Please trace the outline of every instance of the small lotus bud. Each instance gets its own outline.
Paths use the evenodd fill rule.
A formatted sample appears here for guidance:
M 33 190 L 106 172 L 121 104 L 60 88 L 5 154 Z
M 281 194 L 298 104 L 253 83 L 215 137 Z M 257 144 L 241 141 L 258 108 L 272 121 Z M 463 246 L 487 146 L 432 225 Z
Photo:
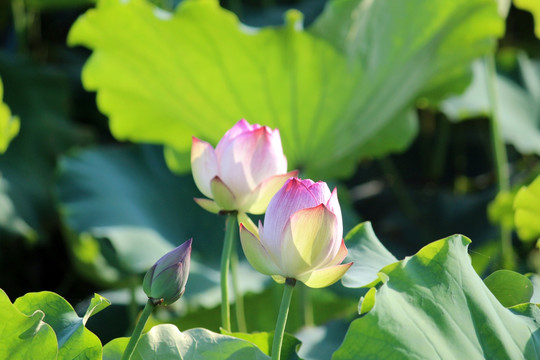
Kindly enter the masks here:
M 143 283 L 143 289 L 149 298 L 154 300 L 158 303 L 165 305 L 172 304 L 182 296 L 184 292 L 189 273 L 192 238 L 162 257 L 149 269 L 144 278 Z

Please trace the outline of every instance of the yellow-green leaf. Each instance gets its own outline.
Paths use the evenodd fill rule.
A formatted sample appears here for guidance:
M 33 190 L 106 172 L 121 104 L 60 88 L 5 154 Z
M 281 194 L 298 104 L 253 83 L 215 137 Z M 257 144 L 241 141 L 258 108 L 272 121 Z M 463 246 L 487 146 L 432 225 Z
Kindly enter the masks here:
M 20 125 L 19 119 L 17 116 L 13 116 L 10 109 L 6 104 L 2 102 L 3 94 L 3 84 L 0 78 L 0 153 L 5 152 L 12 138 L 16 136 L 19 131 Z
M 533 241 L 540 238 L 540 177 L 538 177 L 528 186 L 522 187 L 518 192 L 514 201 L 514 206 L 515 212 L 514 219 L 518 234 L 521 239 L 525 241 Z
M 241 118 L 280 129 L 283 145 L 291 168 L 302 167 L 309 176 L 347 175 L 351 172 L 357 159 L 404 149 L 417 133 L 417 122 L 410 109 L 420 96 L 436 98 L 465 87 L 471 59 L 494 50 L 494 38 L 503 33 L 503 24 L 493 0 L 464 0 L 366 1 L 352 0 L 331 2 L 316 25 L 306 31 L 302 29 L 300 13 L 288 12 L 285 26 L 259 29 L 244 27 L 233 14 L 220 8 L 217 1 L 184 0 L 174 13 L 165 12 L 142 0 L 99 0 L 96 9 L 90 10 L 75 22 L 68 38 L 69 45 L 85 45 L 94 51 L 83 70 L 82 79 L 86 89 L 96 91 L 99 109 L 109 116 L 111 131 L 118 139 L 165 144 L 169 166 L 178 171 L 189 170 L 188 156 L 192 135 L 215 144 L 230 127 Z

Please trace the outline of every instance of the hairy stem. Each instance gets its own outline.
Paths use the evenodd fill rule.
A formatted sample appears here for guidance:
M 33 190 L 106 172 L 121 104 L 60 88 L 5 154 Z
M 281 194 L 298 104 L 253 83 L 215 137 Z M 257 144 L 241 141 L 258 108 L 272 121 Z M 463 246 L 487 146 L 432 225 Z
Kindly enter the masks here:
M 126 360 L 130 359 L 132 355 L 139 340 L 145 325 L 156 304 L 154 303 L 153 299 L 149 299 L 147 302 L 141 315 L 127 345 L 122 357 L 122 360 Z
M 279 360 L 281 355 L 281 351 L 285 327 L 286 325 L 289 309 L 293 291 L 296 281 L 295 279 L 287 278 L 285 284 L 283 295 L 275 330 L 273 342 L 271 355 L 273 360 Z
M 231 254 L 231 272 L 233 292 L 235 297 L 235 311 L 237 323 L 237 328 L 239 332 L 247 332 L 247 328 L 245 315 L 244 304 L 243 298 L 239 288 L 238 279 L 238 274 L 237 270 L 238 266 L 238 256 L 236 243 L 233 239 L 233 248 Z
M 509 172 L 507 160 L 507 155 L 504 141 L 501 134 L 498 104 L 498 96 L 496 84 L 496 68 L 494 56 L 492 54 L 485 57 L 486 79 L 490 109 L 491 109 L 491 139 L 494 155 L 498 192 L 500 193 L 509 191 L 510 187 Z M 511 230 L 507 229 L 501 225 L 500 227 L 502 266 L 509 269 L 515 268 L 515 262 L 511 236 Z

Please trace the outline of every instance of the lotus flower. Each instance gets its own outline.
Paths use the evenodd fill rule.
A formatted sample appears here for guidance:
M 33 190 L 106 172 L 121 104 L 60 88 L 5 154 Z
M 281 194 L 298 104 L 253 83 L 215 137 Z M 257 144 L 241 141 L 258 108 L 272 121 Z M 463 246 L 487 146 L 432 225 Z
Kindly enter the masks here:
M 326 183 L 290 178 L 271 200 L 264 218 L 264 226 L 259 222 L 259 237 L 240 224 L 240 236 L 243 249 L 250 264 L 261 273 L 273 276 L 276 281 L 282 283 L 288 278 L 298 280 L 313 288 L 326 287 L 340 279 L 353 263 L 341 264 L 347 253 L 343 238 L 343 229 L 341 212 L 336 189 L 331 193 Z
M 173 303 L 183 295 L 189 274 L 192 239 L 190 239 L 160 258 L 150 269 L 146 274 L 143 281 L 143 290 L 150 299 L 160 300 L 165 306 Z
M 242 119 L 231 128 L 222 138 L 215 149 L 208 143 L 193 136 L 191 156 L 192 173 L 196 184 L 200 191 L 210 199 L 194 199 L 200 206 L 209 211 L 215 213 L 222 211 L 236 211 L 243 213 L 260 214 L 264 213 L 272 197 L 285 182 L 289 178 L 298 172 L 287 173 L 287 161 L 284 155 L 278 130 L 272 130 L 268 127 L 256 124 L 250 125 L 246 120 Z

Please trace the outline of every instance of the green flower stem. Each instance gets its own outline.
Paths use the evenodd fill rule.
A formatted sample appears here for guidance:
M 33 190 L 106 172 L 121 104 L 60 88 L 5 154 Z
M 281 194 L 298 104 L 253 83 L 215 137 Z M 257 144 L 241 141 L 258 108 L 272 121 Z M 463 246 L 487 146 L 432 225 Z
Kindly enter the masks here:
M 313 305 L 311 299 L 309 295 L 309 291 L 308 287 L 302 284 L 299 288 L 301 297 L 301 306 L 303 310 L 304 320 L 304 325 L 309 327 L 310 326 L 314 326 L 314 322 Z
M 234 212 L 227 215 L 225 236 L 224 241 L 221 260 L 221 312 L 222 326 L 226 331 L 231 332 L 230 309 L 229 301 L 228 278 L 231 255 L 234 241 L 237 231 L 237 214 Z
M 238 285 L 238 275 L 237 271 L 238 265 L 238 261 L 237 242 L 233 242 L 233 248 L 231 254 L 231 273 L 233 290 L 235 298 L 235 310 L 237 322 L 237 327 L 239 332 L 247 332 L 247 328 L 245 314 L 243 298 Z
M 285 283 L 285 287 L 280 308 L 275 330 L 272 348 L 272 360 L 279 360 L 281 355 L 281 351 L 284 333 L 285 328 L 291 300 L 294 287 L 296 283 L 296 279 L 287 278 Z
M 28 17 L 25 9 L 25 5 L 23 0 L 12 0 L 11 5 L 15 31 L 17 39 L 18 45 L 18 49 L 23 53 L 27 48 L 27 37 Z
M 129 279 L 129 288 L 130 300 L 128 308 L 129 323 L 129 327 L 128 331 L 133 331 L 136 325 L 137 321 L 137 317 L 139 309 L 139 305 L 137 304 L 136 293 L 137 288 L 139 285 L 139 278 L 134 275 Z
M 501 134 L 499 117 L 498 100 L 498 95 L 496 85 L 496 69 L 495 60 L 493 55 L 487 55 L 485 58 L 487 86 L 489 103 L 491 110 L 491 140 L 494 154 L 498 188 L 498 192 L 508 192 L 510 188 L 509 171 L 507 161 L 507 155 L 504 141 Z M 503 268 L 511 269 L 515 268 L 515 262 L 511 236 L 511 230 L 507 229 L 501 225 L 500 230 L 501 242 L 502 264 Z
M 122 357 L 122 360 L 126 360 L 130 359 L 140 338 L 140 337 L 150 315 L 157 304 L 152 300 L 154 299 L 149 299 L 147 302 L 141 315 L 127 345 Z

